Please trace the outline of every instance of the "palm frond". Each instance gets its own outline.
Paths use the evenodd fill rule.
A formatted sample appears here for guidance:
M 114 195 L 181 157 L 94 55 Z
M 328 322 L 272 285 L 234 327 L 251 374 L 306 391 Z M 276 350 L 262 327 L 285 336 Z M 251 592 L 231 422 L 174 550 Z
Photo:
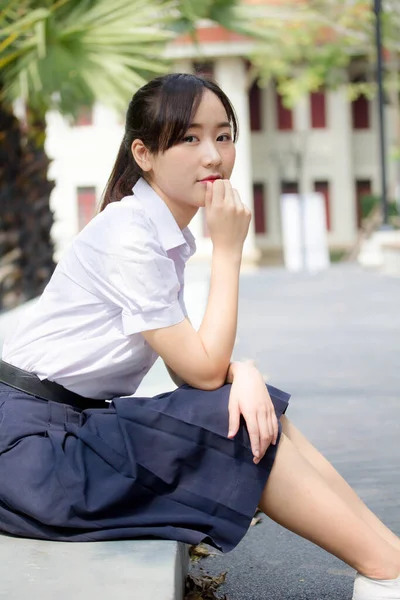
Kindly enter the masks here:
M 48 17 L 49 13 L 46 9 L 36 9 L 28 14 L 21 16 L 11 11 L 3 10 L 0 14 L 0 69 L 19 56 L 21 51 L 20 48 L 21 40 L 28 35 L 37 24 L 44 21 Z
M 167 71 L 169 64 L 163 57 L 164 46 L 174 37 L 170 24 L 173 19 L 170 8 L 172 4 L 167 1 L 160 3 L 161 10 L 155 12 L 154 6 L 146 0 L 90 0 L 79 2 L 72 0 L 47 0 L 45 8 L 36 9 L 19 21 L 8 24 L 7 37 L 0 38 L 0 44 L 16 35 L 8 44 L 8 54 L 0 59 L 0 76 L 2 84 L 2 100 L 10 102 L 19 97 L 29 101 L 30 105 L 57 109 L 65 113 L 75 114 L 81 104 L 89 104 L 99 98 L 115 105 L 124 105 L 136 89 L 145 82 L 144 74 L 159 74 Z

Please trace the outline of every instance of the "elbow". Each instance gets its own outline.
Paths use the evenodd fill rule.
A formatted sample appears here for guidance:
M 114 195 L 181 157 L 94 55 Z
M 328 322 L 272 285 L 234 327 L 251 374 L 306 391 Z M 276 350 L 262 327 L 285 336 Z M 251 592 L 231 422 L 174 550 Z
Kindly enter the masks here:
M 213 391 L 218 389 L 222 387 L 225 383 L 225 379 L 213 379 L 215 380 L 211 380 L 203 382 L 201 386 L 197 386 L 200 388 L 198 389 L 202 389 L 206 391 Z
M 192 385 L 197 388 L 206 391 L 213 391 L 222 387 L 226 382 L 226 372 L 220 373 L 208 373 L 199 379 Z
M 217 377 L 211 378 L 203 376 L 205 377 L 188 378 L 185 381 L 183 380 L 174 379 L 174 382 L 178 387 L 184 384 L 187 384 L 192 387 L 200 390 L 207 391 L 213 391 L 218 389 L 222 387 L 226 382 L 226 378 Z
M 196 368 L 185 370 L 182 369 L 178 374 L 169 367 L 167 366 L 169 372 L 174 382 L 178 387 L 185 383 L 194 388 L 206 391 L 213 391 L 222 387 L 226 382 L 229 365 L 230 364 L 217 367 L 213 364 L 203 362 L 202 364 L 200 361 L 196 364 Z

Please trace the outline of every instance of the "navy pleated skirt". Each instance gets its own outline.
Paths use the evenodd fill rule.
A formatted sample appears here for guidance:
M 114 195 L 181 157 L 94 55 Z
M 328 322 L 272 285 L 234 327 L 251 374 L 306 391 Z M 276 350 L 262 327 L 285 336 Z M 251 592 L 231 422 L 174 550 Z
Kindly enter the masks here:
M 87 541 L 129 538 L 165 538 L 196 544 L 204 541 L 226 552 L 237 545 L 248 529 L 275 459 L 276 446 L 270 446 L 261 462 L 254 465 L 247 431 L 243 421 L 235 440 L 227 439 L 230 384 L 214 391 L 202 391 L 185 385 L 173 391 L 150 398 L 119 398 L 114 400 L 108 409 L 77 410 L 67 405 L 41 400 L 0 383 L 0 530 L 18 536 L 61 541 Z M 267 386 L 278 418 L 285 412 L 290 395 L 273 387 Z

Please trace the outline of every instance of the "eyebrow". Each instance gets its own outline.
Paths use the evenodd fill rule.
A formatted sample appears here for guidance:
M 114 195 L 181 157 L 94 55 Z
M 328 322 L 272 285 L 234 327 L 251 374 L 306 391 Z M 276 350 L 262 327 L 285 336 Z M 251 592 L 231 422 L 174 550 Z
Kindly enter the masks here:
M 231 127 L 231 125 L 230 123 L 226 121 L 226 122 L 217 123 L 216 128 Z M 198 123 L 191 123 L 188 128 L 203 128 L 203 125 Z

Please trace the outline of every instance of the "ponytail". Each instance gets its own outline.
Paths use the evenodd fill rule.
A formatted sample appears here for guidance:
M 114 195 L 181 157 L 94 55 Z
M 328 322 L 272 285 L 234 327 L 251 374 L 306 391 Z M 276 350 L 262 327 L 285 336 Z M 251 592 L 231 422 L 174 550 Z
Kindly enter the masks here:
M 134 159 L 130 149 L 127 146 L 124 139 L 119 149 L 117 157 L 110 176 L 106 185 L 98 212 L 102 212 L 109 203 L 119 201 L 124 197 L 132 194 L 133 187 L 142 175 L 142 171 Z

